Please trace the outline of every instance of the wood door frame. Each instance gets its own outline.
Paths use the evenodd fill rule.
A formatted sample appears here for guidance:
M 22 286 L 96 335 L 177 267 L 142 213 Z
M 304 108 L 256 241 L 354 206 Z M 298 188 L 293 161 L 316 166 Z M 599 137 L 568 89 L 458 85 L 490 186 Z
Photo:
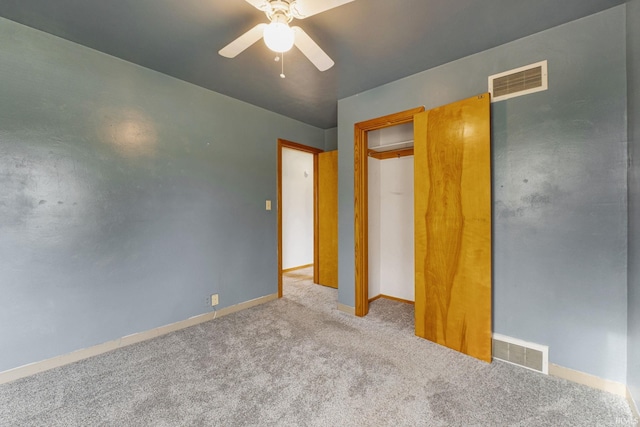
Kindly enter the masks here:
M 355 262 L 355 315 L 361 317 L 368 314 L 369 308 L 368 283 L 368 132 L 371 131 L 413 122 L 413 118 L 415 114 L 425 111 L 424 107 L 416 108 L 357 123 L 354 126 L 354 198 Z
M 282 227 L 283 223 L 282 218 L 282 152 L 283 148 L 287 148 L 312 154 L 314 170 L 313 179 L 313 201 L 314 229 L 313 233 L 314 247 L 314 283 L 318 283 L 318 275 L 319 253 L 318 246 L 319 242 L 318 237 L 318 205 L 317 201 L 318 195 L 318 154 L 324 152 L 324 150 L 301 144 L 283 139 L 278 139 L 277 148 L 277 194 L 278 242 L 277 257 L 278 279 L 278 298 L 282 298 L 283 294 L 283 283 L 282 279 L 283 269 L 282 250 L 283 250 Z

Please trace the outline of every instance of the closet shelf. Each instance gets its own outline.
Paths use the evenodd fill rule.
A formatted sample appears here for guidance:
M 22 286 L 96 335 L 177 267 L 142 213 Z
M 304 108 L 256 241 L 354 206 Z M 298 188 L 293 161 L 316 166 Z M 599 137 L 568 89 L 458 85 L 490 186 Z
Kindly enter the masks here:
M 413 147 L 414 140 L 410 140 L 402 141 L 383 145 L 374 147 L 369 147 L 369 150 L 378 152 L 382 152 L 396 150 L 404 148 L 408 148 Z

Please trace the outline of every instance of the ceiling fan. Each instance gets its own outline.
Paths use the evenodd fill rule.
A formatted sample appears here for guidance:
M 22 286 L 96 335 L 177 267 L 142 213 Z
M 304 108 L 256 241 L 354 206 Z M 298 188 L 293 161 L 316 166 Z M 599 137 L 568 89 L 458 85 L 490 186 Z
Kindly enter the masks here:
M 333 67 L 334 62 L 311 38 L 304 30 L 297 26 L 290 27 L 289 23 L 294 19 L 303 19 L 350 2 L 355 0 L 245 0 L 250 4 L 265 13 L 270 22 L 258 24 L 220 50 L 219 54 L 228 58 L 233 58 L 262 38 L 271 50 L 280 54 L 289 51 L 294 44 L 321 72 Z M 280 76 L 284 78 L 284 71 Z

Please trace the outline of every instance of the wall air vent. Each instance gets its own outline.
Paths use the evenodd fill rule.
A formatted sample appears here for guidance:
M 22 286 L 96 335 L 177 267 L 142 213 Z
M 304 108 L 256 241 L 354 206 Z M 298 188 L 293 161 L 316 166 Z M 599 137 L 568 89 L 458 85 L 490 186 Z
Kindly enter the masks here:
M 547 60 L 490 76 L 488 80 L 489 82 L 489 90 L 492 102 L 500 101 L 515 97 L 542 91 L 547 90 L 548 86 Z
M 548 358 L 549 350 L 547 346 L 524 341 L 514 338 L 494 333 L 492 341 L 493 345 L 492 352 L 493 358 L 523 367 L 532 370 L 548 374 L 549 365 Z

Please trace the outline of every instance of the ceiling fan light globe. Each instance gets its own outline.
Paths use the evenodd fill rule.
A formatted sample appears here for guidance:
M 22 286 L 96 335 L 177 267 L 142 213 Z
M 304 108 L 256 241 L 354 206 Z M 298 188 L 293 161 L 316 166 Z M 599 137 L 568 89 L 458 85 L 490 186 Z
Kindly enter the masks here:
M 268 48 L 275 52 L 281 53 L 289 51 L 292 47 L 294 43 L 295 34 L 288 24 L 280 22 L 271 22 L 264 30 L 263 38 Z

